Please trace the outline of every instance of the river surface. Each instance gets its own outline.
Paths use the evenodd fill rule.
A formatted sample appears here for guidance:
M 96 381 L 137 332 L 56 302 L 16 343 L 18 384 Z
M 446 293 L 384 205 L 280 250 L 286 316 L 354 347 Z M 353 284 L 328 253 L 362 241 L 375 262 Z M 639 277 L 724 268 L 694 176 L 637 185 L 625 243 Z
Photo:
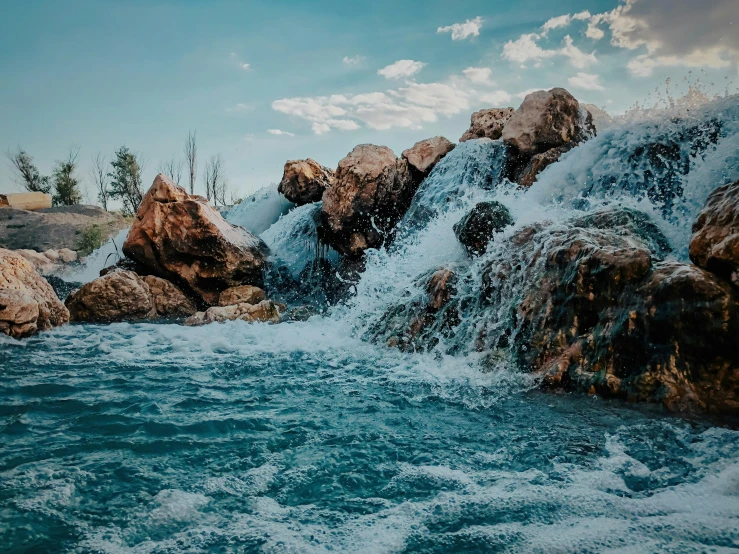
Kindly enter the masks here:
M 150 324 L 70 325 L 20 343 L 8 340 L 0 344 L 0 552 L 686 552 L 735 552 L 739 547 L 739 432 L 704 418 L 697 422 L 668 415 L 657 407 L 641 407 L 579 395 L 536 393 L 523 375 L 513 372 L 483 373 L 467 358 L 402 353 L 356 340 L 338 322 L 316 319 L 309 322 L 272 325 L 237 322 L 200 328 Z

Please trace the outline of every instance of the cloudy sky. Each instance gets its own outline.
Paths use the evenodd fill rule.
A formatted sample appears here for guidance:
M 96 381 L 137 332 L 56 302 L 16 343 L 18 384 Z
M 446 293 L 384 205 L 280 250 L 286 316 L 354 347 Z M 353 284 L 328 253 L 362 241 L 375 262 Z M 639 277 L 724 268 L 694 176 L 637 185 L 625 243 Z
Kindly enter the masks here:
M 518 106 L 528 90 L 563 86 L 584 101 L 617 113 L 646 98 L 668 78 L 676 82 L 699 76 L 720 92 L 727 86 L 736 88 L 739 53 L 739 0 L 544 0 L 374 1 L 100 0 L 12 0 L 5 3 L 0 24 L 0 147 L 3 152 L 21 146 L 35 157 L 43 174 L 74 145 L 80 148 L 81 175 L 88 180 L 89 159 L 99 151 L 109 155 L 122 144 L 148 158 L 145 180 L 152 180 L 161 161 L 181 154 L 188 130 L 197 130 L 201 173 L 208 155 L 222 153 L 231 185 L 243 195 L 279 178 L 286 159 L 311 157 L 332 167 L 357 143 L 388 144 L 397 153 L 422 138 L 442 134 L 455 141 L 467 127 L 471 112 L 486 107 Z M 14 189 L 7 160 L 0 162 L 0 192 Z

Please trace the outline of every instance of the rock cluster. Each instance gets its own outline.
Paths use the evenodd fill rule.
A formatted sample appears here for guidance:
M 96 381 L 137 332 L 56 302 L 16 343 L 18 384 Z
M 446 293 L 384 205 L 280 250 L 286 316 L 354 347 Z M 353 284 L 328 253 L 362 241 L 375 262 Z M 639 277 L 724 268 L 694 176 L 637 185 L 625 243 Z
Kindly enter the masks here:
M 185 321 L 185 326 L 199 326 L 212 323 L 239 320 L 251 323 L 257 322 L 278 323 L 281 321 L 281 313 L 286 310 L 286 306 L 274 302 L 270 300 L 264 300 L 256 304 L 246 303 L 241 303 L 233 305 L 212 307 L 204 312 L 198 312 Z
M 58 250 L 50 249 L 43 252 L 38 252 L 28 249 L 19 249 L 14 251 L 33 264 L 36 270 L 44 275 L 53 273 L 60 270 L 64 264 L 68 264 L 76 262 L 79 258 L 77 252 L 66 248 L 63 248 Z
M 31 263 L 18 254 L 6 249 L 0 249 L 0 332 L 15 338 L 20 338 L 34 334 L 40 330 L 47 330 L 53 327 L 65 324 L 69 321 L 69 312 L 59 300 L 48 282 L 38 274 Z
M 202 197 L 192 196 L 161 173 L 144 197 L 123 248 L 124 255 L 136 263 L 139 274 L 151 274 L 172 281 L 186 289 L 208 305 L 217 305 L 221 291 L 231 287 L 247 284 L 261 287 L 268 249 L 262 240 L 242 228 L 231 225 Z

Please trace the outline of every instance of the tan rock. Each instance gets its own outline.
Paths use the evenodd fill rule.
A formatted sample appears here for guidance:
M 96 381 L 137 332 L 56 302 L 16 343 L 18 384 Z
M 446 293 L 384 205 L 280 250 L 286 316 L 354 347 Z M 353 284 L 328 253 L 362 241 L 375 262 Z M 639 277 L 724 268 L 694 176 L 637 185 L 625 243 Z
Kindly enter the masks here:
M 481 110 L 472 114 L 471 119 L 470 127 L 462 136 L 459 141 L 464 142 L 471 139 L 488 138 L 495 140 L 500 139 L 504 127 L 515 111 L 512 106 L 507 108 L 494 108 Z
M 42 274 L 47 274 L 52 272 L 59 266 L 51 261 L 48 257 L 41 253 L 27 249 L 21 249 L 19 250 L 15 250 L 15 252 L 31 263 L 36 271 Z
M 155 310 L 159 316 L 189 316 L 195 313 L 197 309 L 193 301 L 186 297 L 180 289 L 170 282 L 164 279 L 153 276 L 147 276 L 143 278 L 149 288 Z
M 15 336 L 25 336 L 33 333 L 37 330 L 47 330 L 53 327 L 65 324 L 69 321 L 69 313 L 55 294 L 53 289 L 45 279 L 38 274 L 31 263 L 18 253 L 4 249 L 0 249 L 0 290 L 4 291 L 4 301 L 8 303 L 2 309 L 4 315 L 0 317 L 3 321 L 1 332 Z M 37 307 L 35 311 L 32 306 L 35 301 Z M 37 312 L 34 319 L 27 319 Z
M 419 183 L 413 179 L 407 160 L 397 158 L 392 151 L 386 147 L 365 144 L 355 147 L 339 164 L 333 185 L 323 195 L 322 218 L 324 239 L 338 251 L 350 257 L 359 257 L 366 248 L 378 248 L 383 244 L 394 226 L 406 212 Z
M 520 186 L 528 188 L 536 182 L 539 174 L 550 165 L 558 161 L 560 157 L 574 146 L 574 143 L 569 143 L 562 146 L 548 150 L 542 153 L 534 155 L 529 161 L 527 165 L 522 169 L 516 181 Z
M 281 319 L 281 310 L 282 306 L 269 300 L 265 300 L 257 304 L 252 304 L 244 303 L 235 305 L 211 307 L 204 312 L 198 312 L 185 321 L 185 326 L 199 326 L 217 322 L 221 322 L 237 320 L 243 320 L 251 323 L 256 322 L 279 323 Z
M 65 263 L 71 263 L 77 261 L 78 256 L 77 252 L 67 248 L 63 248 L 58 251 L 61 260 Z
M 455 148 L 455 145 L 447 139 L 441 136 L 436 136 L 416 143 L 410 148 L 402 152 L 402 157 L 414 168 L 424 176 L 428 175 L 436 164 L 444 157 Z
M 208 304 L 213 305 L 217 303 L 220 292 L 226 288 L 246 284 L 261 285 L 268 249 L 262 240 L 242 228 L 230 224 L 201 197 L 191 195 L 160 173 L 144 197 L 131 230 L 123 246 L 124 254 L 152 274 L 186 284 L 190 290 Z
M 704 207 L 693 226 L 693 235 L 690 245 L 690 258 L 697 265 L 724 278 L 729 279 L 734 285 L 739 286 L 739 181 L 719 187 L 710 194 Z
M 49 259 L 52 263 L 56 263 L 60 261 L 60 257 L 59 252 L 53 249 L 49 249 L 44 252 L 43 253 L 44 256 Z
M 555 88 L 548 91 L 539 91 L 528 94 L 521 105 L 505 124 L 501 135 L 504 142 L 519 153 L 531 156 L 579 139 L 585 131 L 582 124 L 579 103 L 569 92 L 561 88 Z
M 66 301 L 66 305 L 73 321 L 103 322 L 132 321 L 156 318 L 157 313 L 148 284 L 134 272 L 120 269 L 110 272 L 84 285 L 79 289 L 70 294 Z
M 244 303 L 251 304 L 257 304 L 261 302 L 265 299 L 265 292 L 260 288 L 248 285 L 242 285 L 244 286 L 233 287 L 221 292 L 219 299 L 219 306 L 226 306 Z
M 331 186 L 333 179 L 333 171 L 318 164 L 315 160 L 309 158 L 304 160 L 292 160 L 285 163 L 283 177 L 278 187 L 278 191 L 290 201 L 298 205 L 302 205 L 321 200 L 325 190 Z

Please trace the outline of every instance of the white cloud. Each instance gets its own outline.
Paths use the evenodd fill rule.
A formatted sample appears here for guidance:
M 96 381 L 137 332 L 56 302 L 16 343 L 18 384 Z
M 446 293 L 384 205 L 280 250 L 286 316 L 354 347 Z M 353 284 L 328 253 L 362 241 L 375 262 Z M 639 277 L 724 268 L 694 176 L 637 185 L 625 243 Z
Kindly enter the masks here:
M 416 74 L 426 65 L 425 63 L 412 60 L 400 60 L 377 71 L 377 73 L 387 79 L 397 79 L 406 77 L 410 77 Z
M 531 61 L 535 62 L 536 67 L 541 65 L 542 60 L 560 56 L 567 57 L 572 65 L 577 68 L 583 68 L 598 62 L 595 53 L 586 53 L 582 51 L 574 45 L 572 38 L 568 35 L 564 37 L 564 46 L 559 49 L 545 49 L 539 46 L 537 42 L 543 36 L 535 33 L 521 35 L 516 41 L 509 41 L 504 45 L 502 57 L 506 59 L 523 65 Z
M 235 52 L 231 52 L 230 56 L 233 61 L 243 70 L 250 70 L 251 68 L 250 64 L 243 61 L 239 59 L 239 57 Z
M 541 88 L 531 88 L 520 92 L 515 95 L 518 98 L 524 99 L 525 97 L 534 92 L 536 92 L 540 90 L 546 90 L 547 88 L 548 87 L 543 87 Z
M 253 108 L 253 106 L 243 103 L 239 103 L 234 106 L 226 109 L 227 112 L 235 113 L 251 111 Z
M 578 72 L 575 76 L 569 78 L 568 82 L 571 87 L 585 90 L 596 91 L 601 91 L 605 89 L 600 82 L 600 77 L 595 74 L 590 74 L 582 72 Z
M 511 95 L 505 91 L 500 90 L 485 93 L 480 96 L 481 101 L 494 107 L 503 107 L 511 102 Z
M 352 95 L 337 95 L 306 98 L 289 98 L 273 101 L 272 106 L 275 111 L 303 119 L 309 122 L 314 134 L 323 134 L 335 129 L 348 131 L 360 128 L 360 123 L 377 130 L 387 130 L 393 128 L 421 128 L 424 124 L 437 121 L 439 116 L 450 116 L 469 110 L 475 93 L 466 86 L 461 86 L 465 81 L 454 78 L 444 82 L 426 83 L 410 82 L 399 88 L 382 92 L 374 92 Z
M 484 20 L 479 16 L 475 18 L 466 20 L 464 23 L 457 23 L 447 26 L 437 28 L 437 34 L 450 32 L 452 40 L 463 40 L 474 36 L 478 36 Z
M 284 131 L 277 129 L 268 129 L 267 132 L 268 133 L 273 135 L 294 137 L 295 135 L 292 133 L 285 131 Z
M 360 55 L 357 55 L 352 57 L 346 56 L 343 59 L 343 63 L 346 65 L 351 66 L 356 65 L 360 63 L 366 59 L 365 57 Z
M 546 21 L 542 27 L 542 34 L 545 35 L 551 30 L 568 26 L 574 21 L 577 20 L 581 21 L 588 20 L 592 17 L 590 12 L 586 10 L 587 11 L 580 12 L 573 15 L 567 14 L 560 16 L 553 17 Z
M 492 84 L 491 77 L 492 72 L 490 68 L 482 68 L 470 67 L 462 71 L 463 73 L 471 82 L 479 84 Z

